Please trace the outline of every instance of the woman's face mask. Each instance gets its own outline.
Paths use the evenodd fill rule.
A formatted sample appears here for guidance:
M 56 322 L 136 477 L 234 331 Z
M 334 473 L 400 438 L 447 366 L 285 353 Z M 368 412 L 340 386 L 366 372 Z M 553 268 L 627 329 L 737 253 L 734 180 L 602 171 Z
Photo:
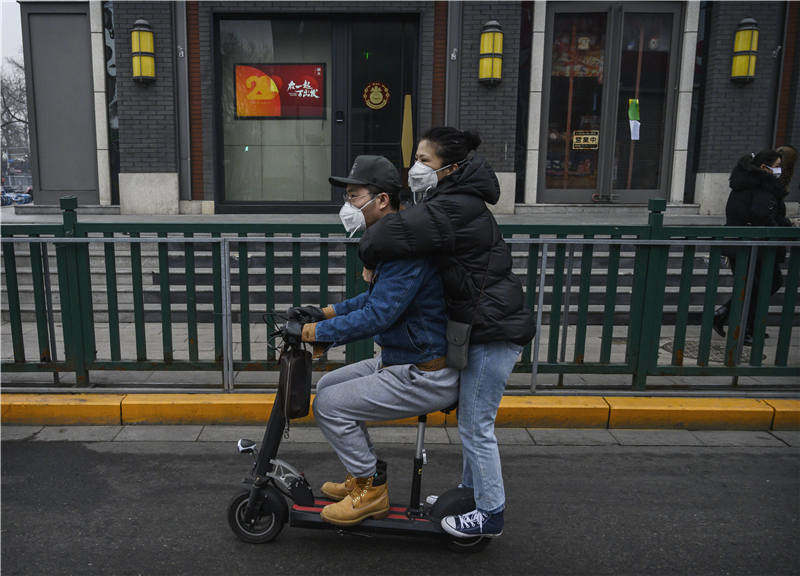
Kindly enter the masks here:
M 770 169 L 773 175 L 777 178 L 778 178 L 782 175 L 782 170 L 780 166 L 776 167 L 770 167 Z
M 436 187 L 438 183 L 438 178 L 437 173 L 459 163 L 453 163 L 438 169 L 435 169 L 417 160 L 414 165 L 409 169 L 408 176 L 408 183 L 413 195 L 413 199 L 415 204 L 422 200 L 425 194 Z
M 345 202 L 340 210 L 339 215 L 341 221 L 349 237 L 351 237 L 357 232 L 365 230 L 366 226 L 366 221 L 363 213 L 363 209 L 375 200 L 377 196 L 367 202 L 360 208 L 356 208 L 349 202 Z

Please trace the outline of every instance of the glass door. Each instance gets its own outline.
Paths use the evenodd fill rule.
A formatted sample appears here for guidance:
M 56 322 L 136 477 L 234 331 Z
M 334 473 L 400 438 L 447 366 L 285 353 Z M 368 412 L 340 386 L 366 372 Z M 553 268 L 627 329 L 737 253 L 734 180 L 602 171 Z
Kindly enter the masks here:
M 415 85 L 417 58 L 417 18 L 371 18 L 354 20 L 351 25 L 350 44 L 349 133 L 349 160 L 345 169 L 345 174 L 357 155 L 384 155 L 405 173 L 410 166 L 414 139 L 414 130 L 416 114 Z
M 680 5 L 676 3 L 641 4 L 635 3 L 608 3 L 562 4 L 554 3 L 549 6 L 547 40 L 550 52 L 545 59 L 545 98 L 539 178 L 540 202 L 565 203 L 617 202 L 646 203 L 649 198 L 668 195 L 678 54 L 676 50 Z
M 673 29 L 676 25 L 674 13 L 651 13 L 629 12 L 625 10 L 623 17 L 618 79 L 616 83 L 616 115 L 611 182 L 612 199 L 629 202 L 646 202 L 649 197 L 664 196 L 667 171 L 671 165 L 669 154 L 672 138 L 667 135 L 667 111 L 671 101 L 670 81 L 673 57 Z

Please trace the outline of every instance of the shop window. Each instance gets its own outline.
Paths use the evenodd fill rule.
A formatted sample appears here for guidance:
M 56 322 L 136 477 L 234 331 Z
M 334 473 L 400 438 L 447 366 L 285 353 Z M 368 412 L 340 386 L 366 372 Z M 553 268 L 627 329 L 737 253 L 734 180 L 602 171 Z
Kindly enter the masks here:
M 218 80 L 221 97 L 221 114 L 223 150 L 224 200 L 236 202 L 309 202 L 331 201 L 331 190 L 327 180 L 331 172 L 331 25 L 330 21 L 303 19 L 226 19 L 220 21 L 219 49 L 221 72 Z

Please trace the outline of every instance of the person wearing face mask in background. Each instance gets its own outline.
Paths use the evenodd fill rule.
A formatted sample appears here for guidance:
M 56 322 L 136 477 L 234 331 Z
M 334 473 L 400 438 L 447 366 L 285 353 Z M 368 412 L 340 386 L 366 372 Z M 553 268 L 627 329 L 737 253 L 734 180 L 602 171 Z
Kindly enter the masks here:
M 731 190 L 726 206 L 726 226 L 791 226 L 791 222 L 786 216 L 786 208 L 784 200 L 787 190 L 781 179 L 782 171 L 782 157 L 776 150 L 766 149 L 754 155 L 748 154 L 739 160 L 731 173 L 729 181 Z M 769 270 L 765 269 L 762 249 L 757 257 L 752 292 L 745 331 L 744 344 L 751 346 L 756 305 L 758 297 L 759 278 L 764 274 L 772 276 L 771 294 L 775 294 L 783 284 L 779 263 L 785 260 L 785 251 L 778 249 L 774 266 Z M 731 299 L 716 310 L 713 322 L 714 329 L 721 336 L 726 336 L 724 327 L 728 320 L 731 307 Z M 747 258 L 740 262 L 736 256 L 736 249 L 724 246 L 721 253 L 728 258 L 732 269 L 736 272 L 738 266 L 747 266 Z
M 369 289 L 355 297 L 322 309 L 310 305 L 291 310 L 309 319 L 293 336 L 316 345 L 341 345 L 372 336 L 382 349 L 379 356 L 337 369 L 324 375 L 318 383 L 313 409 L 317 424 L 338 455 L 347 472 L 344 482 L 325 482 L 321 491 L 337 502 L 326 506 L 320 514 L 324 520 L 337 525 L 354 525 L 369 517 L 382 518 L 389 512 L 386 463 L 377 458 L 364 421 L 390 420 L 434 412 L 454 404 L 458 396 L 458 372 L 446 366 L 446 310 L 442 281 L 434 264 L 424 257 L 377 263 Z M 370 227 L 399 209 L 400 175 L 389 160 L 380 156 L 358 156 L 347 178 L 330 177 L 331 184 L 347 187 L 340 216 L 349 236 Z
M 460 372 L 458 421 L 463 453 L 462 486 L 473 489 L 477 509 L 465 514 L 442 519 L 442 528 L 455 537 L 500 536 L 504 523 L 505 496 L 500 459 L 494 428 L 496 414 L 510 374 L 524 345 L 533 338 L 536 320 L 526 306 L 521 283 L 512 271 L 512 256 L 486 203 L 495 205 L 501 196 L 497 177 L 485 159 L 471 154 L 482 142 L 477 134 L 450 127 L 435 127 L 425 133 L 417 146 L 416 162 L 408 174 L 409 185 L 418 204 L 384 218 L 366 231 L 360 242 L 359 254 L 366 267 L 371 268 L 375 263 L 405 258 L 433 257 L 443 278 L 450 321 L 470 327 L 465 367 Z

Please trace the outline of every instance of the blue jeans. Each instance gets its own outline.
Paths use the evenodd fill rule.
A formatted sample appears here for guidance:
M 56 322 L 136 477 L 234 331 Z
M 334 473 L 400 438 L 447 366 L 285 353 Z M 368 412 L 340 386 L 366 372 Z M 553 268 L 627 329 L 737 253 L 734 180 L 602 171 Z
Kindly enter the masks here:
M 509 376 L 523 347 L 511 342 L 500 341 L 483 344 L 471 345 L 469 349 L 469 364 L 460 374 L 460 385 L 458 415 L 459 432 L 462 443 L 463 465 L 462 485 L 473 488 L 477 508 L 483 512 L 496 513 L 504 509 L 505 497 L 500 458 L 494 427 L 496 415 Z

